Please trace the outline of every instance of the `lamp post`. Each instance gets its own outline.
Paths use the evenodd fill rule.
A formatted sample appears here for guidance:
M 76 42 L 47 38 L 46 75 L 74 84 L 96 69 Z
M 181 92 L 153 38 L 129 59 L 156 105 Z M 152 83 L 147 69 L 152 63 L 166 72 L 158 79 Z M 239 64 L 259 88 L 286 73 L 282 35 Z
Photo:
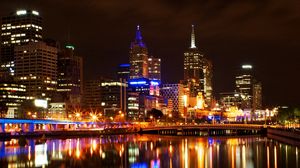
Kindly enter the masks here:
M 169 119 L 170 124 L 172 121 L 172 115 L 171 113 L 168 115 Z
M 185 95 L 183 96 L 184 106 L 184 111 L 185 119 L 185 123 L 187 123 L 187 95 Z

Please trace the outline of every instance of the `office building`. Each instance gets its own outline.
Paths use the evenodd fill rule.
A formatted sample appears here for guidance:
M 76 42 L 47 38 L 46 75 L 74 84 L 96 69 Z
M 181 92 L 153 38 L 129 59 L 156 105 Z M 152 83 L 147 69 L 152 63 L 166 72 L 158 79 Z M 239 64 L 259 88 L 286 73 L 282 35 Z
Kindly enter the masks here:
M 148 50 L 145 44 L 142 40 L 142 36 L 141 33 L 140 28 L 138 25 L 137 27 L 135 40 L 131 43 L 129 54 L 130 54 L 129 60 L 130 64 L 130 79 L 143 78 L 148 78 Z
M 160 58 L 150 57 L 148 59 L 148 78 L 151 80 L 156 80 L 161 81 L 161 60 Z
M 1 70 L 11 75 L 15 75 L 15 65 L 14 60 L 15 62 L 14 47 L 17 46 L 27 44 L 30 42 L 37 42 L 42 40 L 42 18 L 37 11 L 33 10 L 19 10 L 14 12 L 7 16 L 3 17 L 2 16 L 1 35 L 1 56 L 0 58 Z
M 16 66 L 15 80 L 25 85 L 26 89 L 27 96 L 31 99 L 43 99 L 50 100 L 55 92 L 57 87 L 57 48 L 50 46 L 43 42 L 32 42 L 22 45 L 16 46 L 14 52 L 15 50 L 15 68 Z
M 121 79 L 123 81 L 127 81 L 129 80 L 130 72 L 130 64 L 119 64 L 117 71 L 117 79 Z
M 188 50 L 184 53 L 184 81 L 183 83 L 189 88 L 190 92 L 190 97 L 197 97 L 200 91 L 203 95 L 205 99 L 205 103 L 208 107 L 211 103 L 212 99 L 212 90 L 213 92 L 212 83 L 212 65 L 211 61 L 207 58 L 200 52 L 196 46 L 195 42 L 195 38 L 194 27 L 192 24 L 191 43 L 191 45 Z
M 57 82 L 58 82 L 57 90 L 59 97 L 60 98 L 62 102 L 66 102 L 71 105 L 77 106 L 81 104 L 81 101 L 83 93 L 83 62 L 82 57 L 76 55 L 75 51 L 75 47 L 72 45 L 66 45 L 58 54 L 58 78 Z
M 12 80 L 8 80 L 4 78 L 6 77 L 0 76 L 0 118 L 15 118 L 19 117 L 18 111 L 19 112 L 20 111 L 20 107 L 26 98 L 25 93 L 26 95 L 26 86 L 22 84 L 17 83 Z
M 181 117 L 184 113 L 184 95 L 185 93 L 183 84 L 163 84 L 161 89 L 161 93 L 162 97 L 168 99 L 168 105 L 170 107 L 172 107 L 172 116 L 177 117 Z M 172 104 L 169 105 L 169 102 L 170 103 Z
M 126 104 L 127 98 L 127 88 L 128 86 L 126 82 L 124 83 L 120 81 L 116 80 L 105 80 L 100 83 L 101 92 L 101 97 L 100 99 L 102 108 L 105 116 L 113 116 L 117 114 L 118 114 L 119 111 L 125 112 L 127 108 L 127 102 Z
M 253 94 L 252 107 L 254 111 L 259 110 L 263 109 L 262 108 L 262 86 L 261 82 L 255 82 L 253 85 Z
M 252 107 L 253 85 L 253 80 L 254 80 L 253 76 L 252 65 L 242 65 L 242 67 L 239 72 L 237 76 L 235 77 L 236 91 L 237 92 L 240 94 L 242 99 L 241 106 L 242 109 L 249 109 Z
M 100 83 L 101 85 L 101 80 L 88 80 L 84 82 L 84 107 L 88 109 L 92 109 L 99 110 L 101 109 L 101 90 Z
M 241 95 L 237 92 L 223 92 L 219 94 L 220 96 L 220 103 L 221 107 L 226 108 L 224 109 L 232 107 L 234 107 L 232 106 L 240 108 L 241 106 Z

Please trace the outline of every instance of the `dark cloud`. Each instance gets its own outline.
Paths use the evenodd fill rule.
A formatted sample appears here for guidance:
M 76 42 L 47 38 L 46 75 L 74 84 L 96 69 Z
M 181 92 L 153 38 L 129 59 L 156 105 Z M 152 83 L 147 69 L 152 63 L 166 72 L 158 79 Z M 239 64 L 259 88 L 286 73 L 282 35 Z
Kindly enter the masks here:
M 89 79 L 104 75 L 113 75 L 117 65 L 128 61 L 128 52 L 130 43 L 134 37 L 136 24 L 141 24 L 144 41 L 148 46 L 150 54 L 162 58 L 163 81 L 178 82 L 183 76 L 183 53 L 189 45 L 190 31 L 190 25 L 195 23 L 197 45 L 214 63 L 214 83 L 215 93 L 233 90 L 235 73 L 242 63 L 252 63 L 259 79 L 263 81 L 264 104 L 289 104 L 300 105 L 298 97 L 300 92 L 298 85 L 300 81 L 299 77 L 300 17 L 299 7 L 300 1 L 296 0 L 228 0 L 224 1 L 214 0 L 189 0 L 185 1 L 175 0 L 167 0 L 163 1 L 155 0 L 149 1 L 131 0 L 127 1 L 119 0 L 100 1 L 96 0 L 62 0 L 28 0 L 24 1 L 10 0 L 1 0 L 0 5 L 0 15 L 3 16 L 19 8 L 31 8 L 39 10 L 44 19 L 44 30 L 45 36 L 53 38 L 63 42 L 69 40 L 76 45 L 77 51 L 84 56 L 85 66 L 85 77 Z

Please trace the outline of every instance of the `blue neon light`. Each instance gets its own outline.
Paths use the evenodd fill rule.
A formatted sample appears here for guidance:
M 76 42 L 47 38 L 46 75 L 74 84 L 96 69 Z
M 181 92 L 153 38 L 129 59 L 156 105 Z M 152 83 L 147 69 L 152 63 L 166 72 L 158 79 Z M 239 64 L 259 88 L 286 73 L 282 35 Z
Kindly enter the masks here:
M 129 84 L 132 85 L 149 85 L 149 80 L 145 78 L 140 78 L 136 79 L 133 79 L 129 81 Z
M 160 85 L 160 81 L 158 80 L 151 80 L 150 83 L 152 86 L 156 86 Z
M 135 163 L 130 166 L 132 168 L 147 168 L 148 167 L 146 163 Z
M 130 83 L 131 85 L 135 85 L 146 84 L 148 82 L 144 81 L 131 81 Z
M 120 64 L 119 67 L 130 67 L 130 64 Z

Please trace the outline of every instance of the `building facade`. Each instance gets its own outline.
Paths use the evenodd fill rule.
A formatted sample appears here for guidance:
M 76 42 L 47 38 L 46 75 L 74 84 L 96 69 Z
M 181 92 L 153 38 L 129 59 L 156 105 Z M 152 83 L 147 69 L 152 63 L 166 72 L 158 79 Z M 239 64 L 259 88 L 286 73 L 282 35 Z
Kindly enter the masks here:
M 156 80 L 161 81 L 161 60 L 160 58 L 150 57 L 148 59 L 148 78 L 151 80 Z
M 101 90 L 100 83 L 101 85 L 101 80 L 88 80 L 84 82 L 84 107 L 88 109 L 91 109 L 100 110 L 102 106 L 101 105 Z
M 43 42 L 32 42 L 27 44 L 18 46 L 15 47 L 15 65 L 16 71 L 15 76 L 15 80 L 25 85 L 26 87 L 26 92 L 29 99 L 43 99 L 50 100 L 55 92 L 57 87 L 57 48 L 50 46 Z
M 164 98 L 168 99 L 168 106 L 171 107 L 172 107 L 172 115 L 175 117 L 181 117 L 184 113 L 184 95 L 185 93 L 183 84 L 163 84 L 161 90 L 161 94 L 163 97 Z M 170 106 L 169 104 L 170 102 Z
M 194 26 L 192 25 L 191 41 L 191 45 L 188 50 L 184 53 L 184 81 L 183 83 L 189 88 L 190 92 L 190 97 L 197 97 L 197 96 L 200 91 L 203 95 L 205 99 L 205 103 L 209 106 L 210 106 L 212 99 L 212 90 L 213 92 L 212 83 L 212 64 L 210 60 L 205 57 L 204 56 L 198 49 L 195 44 L 195 39 Z
M 121 64 L 118 66 L 117 73 L 117 79 L 121 79 L 123 81 L 127 81 L 129 80 L 130 72 L 130 64 Z
M 9 81 L 0 81 L 0 111 L 1 113 L 0 118 L 15 118 L 19 117 L 18 113 L 23 102 L 26 98 L 25 93 L 26 95 L 26 87 L 25 85 L 16 83 L 12 81 L 8 82 Z
M 63 99 L 60 101 L 66 102 L 69 104 L 76 106 L 80 105 L 83 93 L 83 62 L 82 57 L 79 56 L 75 54 L 75 47 L 71 45 L 66 45 L 58 54 L 58 80 L 57 91 L 60 99 Z
M 101 89 L 101 97 L 100 99 L 102 108 L 105 116 L 113 116 L 117 114 L 120 111 L 124 112 L 127 108 L 127 102 L 126 104 L 127 98 L 127 88 L 128 86 L 126 82 L 124 83 L 120 81 L 114 80 L 104 80 L 106 81 L 102 81 L 100 85 Z
M 254 111 L 259 110 L 263 109 L 262 108 L 262 86 L 261 82 L 255 82 L 253 85 L 253 96 L 252 107 Z
M 252 105 L 253 87 L 253 80 L 254 80 L 253 76 L 252 65 L 242 65 L 242 67 L 239 72 L 237 76 L 235 77 L 236 91 L 237 92 L 240 94 L 242 99 L 241 106 L 242 109 L 251 109 Z
M 33 10 L 19 10 L 14 12 L 7 16 L 3 17 L 2 16 L 1 35 L 1 54 L 0 60 L 1 66 L 1 70 L 11 75 L 15 75 L 15 65 L 14 60 L 15 62 L 14 47 L 17 46 L 27 44 L 30 42 L 37 42 L 42 40 L 42 18 L 37 11 Z
M 244 109 L 251 109 L 253 113 L 253 111 L 260 110 L 262 109 L 262 83 L 257 81 L 254 74 L 252 65 L 242 65 L 242 66 L 238 74 L 235 79 L 236 79 L 235 84 L 236 82 L 236 90 L 241 96 L 241 108 Z
M 131 44 L 129 53 L 130 57 L 129 56 L 130 68 L 130 79 L 143 78 L 148 78 L 148 50 L 145 44 L 142 40 L 142 36 L 141 33 L 140 28 L 141 27 L 137 26 L 136 35 L 135 39 Z

